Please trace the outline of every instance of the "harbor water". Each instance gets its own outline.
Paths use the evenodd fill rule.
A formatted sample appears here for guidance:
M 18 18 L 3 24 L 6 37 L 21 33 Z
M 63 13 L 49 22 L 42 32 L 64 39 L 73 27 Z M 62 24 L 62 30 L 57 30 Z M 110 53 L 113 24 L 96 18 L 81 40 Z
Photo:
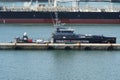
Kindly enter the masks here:
M 0 80 L 119 80 L 120 78 L 120 51 L 94 51 L 96 50 L 90 51 L 70 50 L 0 50 Z M 27 32 L 28 36 L 33 39 L 40 39 L 49 40 L 51 36 L 55 29 L 52 25 L 53 24 L 20 24 L 0 24 L 0 42 L 13 42 L 15 37 L 19 37 L 23 35 L 24 32 Z M 120 25 L 118 24 L 111 25 L 109 24 L 82 24 L 76 25 L 78 24 L 73 24 L 71 25 L 65 25 L 65 27 L 70 27 L 74 29 L 75 29 L 75 33 L 82 34 L 92 34 L 108 36 L 113 36 L 117 37 L 117 43 L 120 43 Z

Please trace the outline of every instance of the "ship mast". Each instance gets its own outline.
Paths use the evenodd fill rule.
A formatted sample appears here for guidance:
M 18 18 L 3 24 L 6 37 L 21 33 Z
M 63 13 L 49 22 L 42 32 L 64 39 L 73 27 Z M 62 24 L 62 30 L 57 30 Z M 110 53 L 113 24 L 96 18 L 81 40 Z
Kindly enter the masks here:
M 54 26 L 56 27 L 60 27 L 61 25 L 61 24 L 58 18 L 58 14 L 59 13 L 55 12 L 55 21 Z

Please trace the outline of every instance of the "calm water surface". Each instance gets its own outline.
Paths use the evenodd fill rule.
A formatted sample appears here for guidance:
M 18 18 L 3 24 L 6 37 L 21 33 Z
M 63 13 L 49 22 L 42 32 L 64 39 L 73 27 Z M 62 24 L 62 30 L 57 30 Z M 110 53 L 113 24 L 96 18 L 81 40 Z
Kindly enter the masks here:
M 72 50 L 68 51 L 64 50 L 0 50 L 0 80 L 119 80 L 120 78 L 120 51 L 88 51 Z M 47 39 L 49 39 L 51 35 L 54 31 L 54 27 L 51 26 L 53 25 L 27 24 L 0 24 L 0 42 L 9 42 L 14 41 L 14 38 L 18 36 L 22 36 L 23 32 L 27 32 L 30 37 L 34 39 L 42 38 Z M 76 33 L 87 34 L 94 34 L 110 36 L 116 36 L 117 38 L 117 43 L 120 43 L 120 25 L 89 25 L 83 24 L 85 25 L 73 25 L 70 27 L 74 28 Z M 69 25 L 68 25 L 64 27 L 69 27 Z

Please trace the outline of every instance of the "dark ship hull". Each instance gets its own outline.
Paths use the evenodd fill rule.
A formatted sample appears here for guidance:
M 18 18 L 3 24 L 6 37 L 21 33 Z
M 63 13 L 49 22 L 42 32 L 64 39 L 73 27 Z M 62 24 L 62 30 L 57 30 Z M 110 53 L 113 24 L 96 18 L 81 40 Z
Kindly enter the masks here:
M 116 38 L 114 37 L 98 37 L 100 38 L 96 37 L 90 36 L 92 37 L 90 37 L 86 38 L 88 37 L 82 38 L 76 38 L 72 37 L 71 39 L 67 38 L 69 39 L 58 38 L 60 39 L 57 38 L 54 38 L 54 43 L 116 43 Z
M 120 24 L 120 12 L 67 12 L 63 11 L 65 12 L 58 12 L 58 16 L 60 21 L 63 23 L 77 23 L 80 24 L 78 23 L 86 24 L 84 23 L 95 24 Z M 51 12 L 45 11 L 47 12 L 39 11 L 0 11 L 0 23 L 53 23 L 54 21 L 55 17 L 54 13 L 56 12 Z
M 111 0 L 111 2 L 116 2 L 120 3 L 120 0 Z

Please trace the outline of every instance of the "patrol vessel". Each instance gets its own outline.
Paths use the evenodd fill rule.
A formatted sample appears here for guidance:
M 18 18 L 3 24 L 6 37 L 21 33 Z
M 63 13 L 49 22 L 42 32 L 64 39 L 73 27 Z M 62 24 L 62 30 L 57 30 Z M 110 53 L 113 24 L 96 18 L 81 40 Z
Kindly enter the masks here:
M 116 37 L 108 37 L 101 35 L 93 35 L 85 34 L 87 35 L 82 34 L 78 34 L 74 33 L 74 29 L 69 28 L 57 27 L 56 30 L 55 34 L 54 32 L 52 36 L 53 43 L 116 43 Z

